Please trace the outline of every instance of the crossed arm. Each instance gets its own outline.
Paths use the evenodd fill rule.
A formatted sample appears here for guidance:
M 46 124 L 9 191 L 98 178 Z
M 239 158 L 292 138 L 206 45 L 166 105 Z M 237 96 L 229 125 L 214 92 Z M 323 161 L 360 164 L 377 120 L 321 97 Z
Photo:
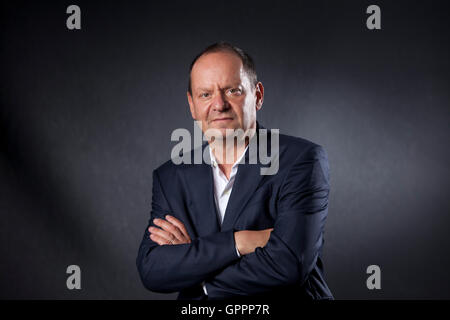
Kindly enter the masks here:
M 160 292 L 174 292 L 204 282 L 210 298 L 223 298 L 239 295 L 249 295 L 267 292 L 277 287 L 305 281 L 314 266 L 323 242 L 323 229 L 327 213 L 329 187 L 328 164 L 326 155 L 322 147 L 316 146 L 297 158 L 290 170 L 281 188 L 278 206 L 278 213 L 273 230 L 269 229 L 258 231 L 247 230 L 235 232 L 231 230 L 193 239 L 190 238 L 182 222 L 168 214 L 168 205 L 162 192 L 157 174 L 154 174 L 154 183 L 152 209 L 152 217 L 139 251 L 137 262 L 142 281 L 149 290 Z M 241 258 L 235 253 L 235 246 L 238 248 Z
M 157 243 L 160 245 L 169 245 L 188 244 L 192 242 L 183 223 L 176 218 L 170 215 L 165 215 L 166 220 L 158 218 L 154 219 L 153 222 L 157 227 L 149 227 L 148 230 L 150 234 L 150 239 Z M 237 250 L 241 256 L 251 253 L 258 247 L 264 247 L 268 240 L 271 232 L 273 228 L 266 229 L 257 231 L 251 230 L 234 231 L 234 238 Z

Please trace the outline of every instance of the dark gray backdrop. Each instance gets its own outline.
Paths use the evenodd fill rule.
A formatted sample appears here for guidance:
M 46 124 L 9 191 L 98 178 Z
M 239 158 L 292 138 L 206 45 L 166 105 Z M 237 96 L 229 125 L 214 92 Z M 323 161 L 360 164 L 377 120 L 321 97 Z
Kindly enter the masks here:
M 280 128 L 281 132 L 309 139 L 324 146 L 329 154 L 332 188 L 325 237 L 325 276 L 336 299 L 450 298 L 450 237 L 447 233 L 450 209 L 449 188 L 449 80 L 448 9 L 444 1 L 272 1 L 268 3 L 252 1 L 157 1 L 77 1 L 82 13 L 82 31 L 69 31 L 66 27 L 66 8 L 73 2 L 3 1 L 1 12 L 0 210 L 0 297 L 4 298 L 127 299 L 176 298 L 175 294 L 165 295 L 148 292 L 141 285 L 135 265 L 136 252 L 148 220 L 151 200 L 152 170 L 170 158 L 172 129 L 184 127 L 193 130 L 186 98 L 187 72 L 190 61 L 203 47 L 219 40 L 227 40 L 249 51 L 256 61 L 259 78 L 265 86 L 265 102 L 257 118 L 265 127 Z M 82 268 L 82 290 L 69 291 L 66 287 L 66 267 L 73 263 Z M 382 290 L 371 291 L 366 288 L 366 267 L 372 264 L 380 265 L 382 273 Z M 366 28 L 366 9 L 371 3 L 381 6 L 382 30 L 371 31 Z

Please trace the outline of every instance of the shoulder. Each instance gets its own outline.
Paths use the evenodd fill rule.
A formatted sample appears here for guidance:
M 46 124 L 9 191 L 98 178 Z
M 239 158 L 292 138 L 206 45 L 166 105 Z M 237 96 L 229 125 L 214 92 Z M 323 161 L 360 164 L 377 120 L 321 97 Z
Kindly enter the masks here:
M 165 179 L 169 179 L 175 176 L 178 170 L 184 170 L 193 166 L 195 158 L 194 154 L 199 153 L 201 157 L 203 155 L 203 151 L 205 144 L 193 150 L 192 149 L 185 151 L 181 150 L 179 154 L 170 159 L 166 161 L 155 169 L 154 170 L 154 174 Z
M 328 185 L 330 176 L 329 171 L 328 155 L 323 146 L 303 138 L 286 135 L 280 135 L 280 155 L 282 159 L 284 152 L 284 161 L 279 163 L 285 167 L 283 178 L 283 184 L 288 186 L 297 185 L 315 184 L 324 186 Z

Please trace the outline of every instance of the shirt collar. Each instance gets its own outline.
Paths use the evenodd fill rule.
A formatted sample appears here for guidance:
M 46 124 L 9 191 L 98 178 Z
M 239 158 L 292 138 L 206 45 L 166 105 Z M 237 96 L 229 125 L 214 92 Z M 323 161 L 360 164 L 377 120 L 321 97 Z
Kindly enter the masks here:
M 218 168 L 216 159 L 210 147 L 208 145 L 209 151 L 211 162 L 211 167 L 212 165 L 215 169 L 217 166 Z M 240 157 L 239 157 L 233 165 L 232 168 L 233 169 L 240 163 L 242 159 L 245 155 L 248 148 L 248 145 L 247 145 Z

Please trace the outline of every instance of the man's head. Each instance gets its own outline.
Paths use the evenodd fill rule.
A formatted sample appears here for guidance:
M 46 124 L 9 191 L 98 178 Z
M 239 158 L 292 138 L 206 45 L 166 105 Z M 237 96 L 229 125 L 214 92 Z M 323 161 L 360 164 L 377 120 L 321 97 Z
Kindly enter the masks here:
M 262 84 L 257 79 L 255 68 L 252 58 L 242 50 L 225 42 L 219 42 L 204 49 L 193 61 L 190 68 L 189 86 L 187 95 L 191 113 L 194 120 L 201 121 L 203 133 L 209 129 L 220 129 L 224 137 L 227 129 L 241 129 L 245 132 L 256 127 L 256 111 L 260 109 L 263 103 L 264 89 Z

